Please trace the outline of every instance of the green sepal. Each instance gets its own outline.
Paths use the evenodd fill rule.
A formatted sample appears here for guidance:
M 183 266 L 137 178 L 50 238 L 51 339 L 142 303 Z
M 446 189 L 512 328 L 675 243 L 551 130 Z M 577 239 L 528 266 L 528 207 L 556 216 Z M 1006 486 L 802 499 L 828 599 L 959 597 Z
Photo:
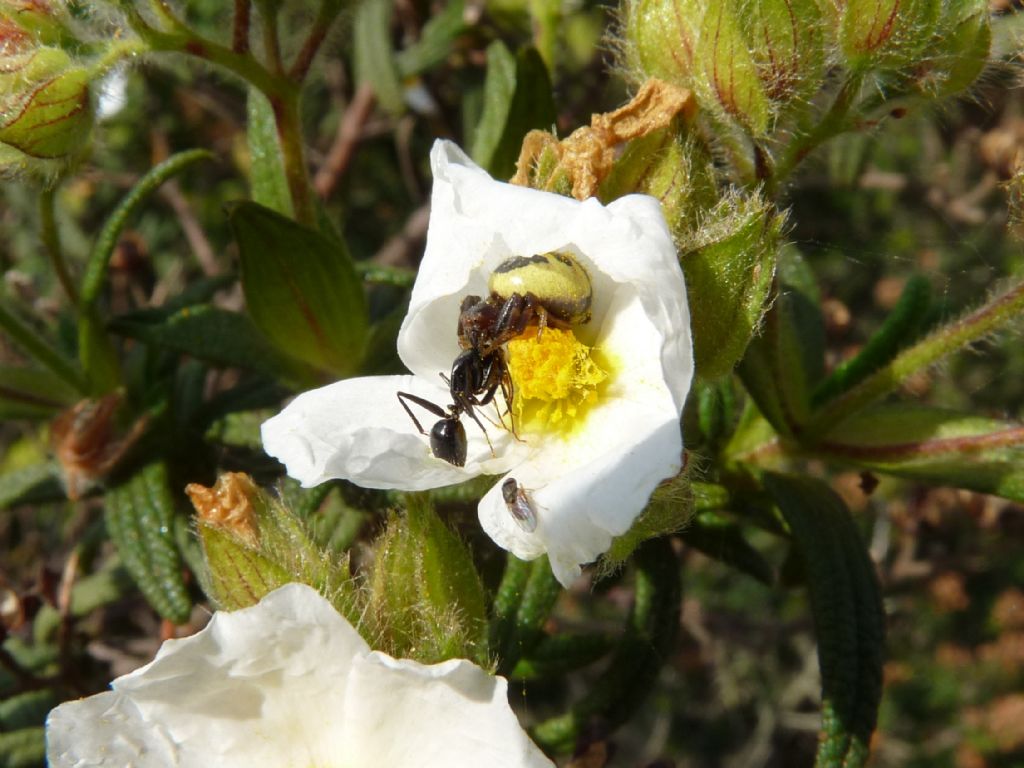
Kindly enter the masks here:
M 694 55 L 706 0 L 628 0 L 624 4 L 624 42 L 625 66 L 633 81 L 641 83 L 652 76 L 682 87 L 692 87 L 694 74 Z
M 374 567 L 370 582 L 369 617 L 381 647 L 393 655 L 414 658 L 426 664 L 454 658 L 469 658 L 485 664 L 488 658 L 486 639 L 486 605 L 483 588 L 468 547 L 440 518 L 425 495 L 406 496 L 406 512 L 391 514 L 385 531 L 374 544 Z
M 881 69 L 893 71 L 916 64 L 922 51 L 930 41 L 936 27 L 943 0 L 847 0 L 839 27 L 839 44 L 850 70 L 862 72 L 871 69 Z
M 108 532 L 125 566 L 152 607 L 163 617 L 176 624 L 183 624 L 188 620 L 192 605 L 184 579 L 182 562 L 173 535 L 174 501 L 168 486 L 167 471 L 164 463 L 154 462 L 144 467 L 110 490 L 105 497 L 106 506 L 105 519 Z
M 599 198 L 606 203 L 629 194 L 638 193 L 651 195 L 659 200 L 666 221 L 678 241 L 684 241 L 687 234 L 694 230 L 702 213 L 713 207 L 718 197 L 714 175 L 713 160 L 700 142 L 682 134 L 682 127 L 672 126 L 651 133 L 629 142 L 614 164 L 611 171 L 600 187 Z
M 552 96 L 552 85 L 547 69 L 536 49 L 529 47 L 523 48 L 514 57 L 502 41 L 495 41 L 487 49 L 488 68 L 484 88 L 484 105 L 482 114 L 473 136 L 471 157 L 498 179 L 510 178 L 514 173 L 524 137 L 531 129 L 550 129 L 556 120 L 556 112 Z
M 709 213 L 700 228 L 680 243 L 681 263 L 685 274 L 694 344 L 695 371 L 702 379 L 713 379 L 731 372 L 760 323 L 773 281 L 781 221 L 759 197 L 730 194 Z
M 957 487 L 1000 496 L 1017 501 L 1024 501 L 1024 425 L 911 403 L 894 403 L 875 406 L 853 415 L 831 430 L 815 447 L 820 454 L 833 460 L 880 472 L 936 485 Z
M 339 239 L 327 236 L 252 202 L 237 202 L 228 206 L 229 221 L 239 248 L 241 263 L 241 278 L 249 315 L 266 338 L 282 353 L 336 377 L 345 377 L 359 370 L 365 350 L 368 334 L 368 314 L 362 285 L 346 247 Z
M 633 553 L 643 542 L 682 530 L 690 521 L 693 514 L 693 500 L 689 479 L 684 473 L 663 483 L 656 488 L 644 511 L 633 523 L 627 532 L 615 538 L 601 561 L 601 572 L 610 572 L 620 568 Z
M 823 719 L 816 764 L 820 768 L 858 768 L 865 763 L 881 697 L 885 631 L 885 618 L 875 568 L 844 502 L 820 480 L 769 473 L 763 477 L 765 488 L 776 502 L 791 531 L 794 547 L 802 560 L 816 630 L 823 691 Z
M 693 79 L 694 90 L 702 106 L 719 115 L 736 120 L 754 136 L 762 136 L 767 132 L 771 118 L 771 107 L 748 44 L 744 38 L 736 12 L 737 6 L 734 0 L 720 0 L 709 4 L 701 22 L 695 53 L 696 71 L 700 74 Z
M 17 96 L 9 97 L 14 103 L 4 103 L 0 112 L 0 142 L 13 147 L 30 157 L 46 159 L 64 158 L 78 155 L 88 146 L 94 115 L 91 103 L 90 86 L 96 73 L 84 67 L 70 67 L 55 77 L 35 82 Z
M 821 11 L 815 0 L 739 0 L 739 14 L 746 37 L 751 43 L 750 52 L 767 97 L 776 111 L 783 107 L 800 107 L 808 103 L 825 77 L 826 46 Z

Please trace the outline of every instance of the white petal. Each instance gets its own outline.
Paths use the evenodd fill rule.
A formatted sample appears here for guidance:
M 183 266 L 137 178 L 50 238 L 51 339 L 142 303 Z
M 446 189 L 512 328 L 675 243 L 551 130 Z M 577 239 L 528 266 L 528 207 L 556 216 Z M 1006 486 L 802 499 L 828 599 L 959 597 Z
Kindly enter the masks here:
M 384 654 L 375 652 L 360 660 L 353 669 L 350 693 L 359 706 L 350 711 L 346 726 L 355 737 L 349 741 L 357 751 L 349 751 L 351 765 L 376 765 L 397 768 L 448 768 L 452 766 L 482 766 L 505 768 L 553 765 L 527 737 L 509 706 L 506 679 L 489 675 L 469 661 L 455 660 L 429 666 L 406 660 L 396 660 Z
M 682 444 L 678 406 L 662 374 L 662 355 L 666 344 L 636 292 L 618 291 L 599 331 L 601 349 L 619 368 L 577 434 L 538 441 L 529 459 L 508 473 L 527 491 L 539 523 L 533 532 L 526 532 L 512 519 L 497 485 L 484 496 L 478 510 L 482 527 L 496 543 L 525 560 L 547 553 L 557 579 L 567 587 L 580 572 L 581 565 L 592 561 L 608 549 L 613 537 L 626 533 L 660 481 L 677 473 L 681 467 Z
M 523 449 L 516 447 L 508 433 L 498 428 L 487 428 L 495 453 L 493 457 L 484 435 L 468 416 L 463 417 L 469 448 L 466 466 L 461 469 L 432 456 L 428 437 L 419 432 L 397 399 L 397 391 L 409 392 L 443 407 L 451 402 L 451 396 L 435 372 L 436 383 L 413 376 L 388 376 L 348 379 L 298 395 L 281 413 L 262 424 L 264 450 L 285 464 L 289 475 L 308 487 L 336 478 L 350 480 L 364 487 L 421 490 L 458 483 L 482 473 L 500 473 L 516 462 Z M 438 416 L 409 404 L 423 428 L 428 432 Z
M 165 642 L 152 663 L 113 682 L 113 691 L 83 701 L 64 703 L 49 718 L 48 757 L 52 766 L 118 765 L 247 768 L 252 766 L 329 764 L 345 753 L 338 729 L 332 727 L 346 715 L 344 683 L 356 658 L 369 653 L 366 644 L 324 598 L 307 586 L 292 583 L 275 591 L 254 607 L 229 613 L 218 612 L 204 630 L 189 638 Z

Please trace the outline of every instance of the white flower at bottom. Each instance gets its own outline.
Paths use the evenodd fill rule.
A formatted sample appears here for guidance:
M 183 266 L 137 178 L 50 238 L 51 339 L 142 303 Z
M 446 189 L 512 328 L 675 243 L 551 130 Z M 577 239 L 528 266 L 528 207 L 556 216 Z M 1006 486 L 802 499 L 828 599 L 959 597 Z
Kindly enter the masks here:
M 398 340 L 399 355 L 413 375 L 349 379 L 301 395 L 262 427 L 264 448 L 286 465 L 289 474 L 307 487 L 338 477 L 366 487 L 419 490 L 457 483 L 484 473 L 514 478 L 535 514 L 536 526 L 520 524 L 508 509 L 499 482 L 480 500 L 480 524 L 497 544 L 526 560 L 548 553 L 555 577 L 565 586 L 633 524 L 657 484 L 681 470 L 682 440 L 679 419 L 692 377 L 692 351 L 685 285 L 671 236 L 655 198 L 633 194 L 605 206 L 595 199 L 583 201 L 494 181 L 451 143 L 438 141 L 431 154 L 434 182 L 426 249 Z M 521 356 L 510 350 L 513 383 L 519 395 L 539 391 L 541 399 L 521 401 L 517 434 L 484 422 L 491 445 L 469 416 L 463 415 L 469 450 L 465 467 L 457 467 L 433 456 L 427 439 L 416 429 L 395 396 L 403 390 L 446 408 L 453 398 L 438 374 L 449 372 L 460 350 L 456 329 L 462 301 L 466 295 L 487 296 L 489 274 L 510 257 L 568 253 L 587 270 L 592 286 L 592 319 L 566 336 L 548 330 L 538 340 L 533 330 L 520 340 L 526 348 Z M 428 431 L 438 417 L 413 405 L 417 417 Z M 476 409 L 497 424 L 494 407 Z
M 552 766 L 521 728 L 507 702 L 505 679 L 491 676 L 467 660 L 453 660 L 430 666 L 374 652 L 322 596 L 306 585 L 289 584 L 269 594 L 258 605 L 230 613 L 218 612 L 204 630 L 189 638 L 165 642 L 152 663 L 111 683 L 114 690 L 56 707 L 47 721 L 47 753 L 51 768 L 84 768 L 88 766 L 148 768 L 285 768 L 346 768 L 350 766 L 387 766 L 394 768 L 470 766 Z

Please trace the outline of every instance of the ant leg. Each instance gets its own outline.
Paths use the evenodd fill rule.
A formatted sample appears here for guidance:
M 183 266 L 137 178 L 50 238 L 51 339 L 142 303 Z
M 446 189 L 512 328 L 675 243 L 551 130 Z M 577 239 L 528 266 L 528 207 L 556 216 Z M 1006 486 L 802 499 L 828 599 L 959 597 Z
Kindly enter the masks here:
M 483 433 L 488 444 L 493 459 L 497 457 L 486 429 L 485 428 L 472 408 L 467 408 L 465 411 L 474 421 Z
M 419 432 L 425 436 L 429 436 L 411 410 L 405 400 L 409 400 L 439 417 L 444 418 L 448 415 L 444 410 L 435 404 L 425 399 L 410 393 L 400 391 L 396 393 L 398 400 L 417 428 Z

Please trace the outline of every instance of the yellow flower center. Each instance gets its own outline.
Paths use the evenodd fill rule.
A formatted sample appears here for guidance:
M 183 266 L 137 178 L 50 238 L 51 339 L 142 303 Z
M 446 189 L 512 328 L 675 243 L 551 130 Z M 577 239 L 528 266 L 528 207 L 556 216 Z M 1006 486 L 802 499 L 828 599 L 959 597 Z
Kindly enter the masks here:
M 508 365 L 514 388 L 513 411 L 517 427 L 530 431 L 556 431 L 565 433 L 581 422 L 586 410 L 599 400 L 599 385 L 610 375 L 594 358 L 596 350 L 579 342 L 572 331 L 547 327 L 538 337 L 537 329 L 531 327 L 520 336 L 508 342 Z

